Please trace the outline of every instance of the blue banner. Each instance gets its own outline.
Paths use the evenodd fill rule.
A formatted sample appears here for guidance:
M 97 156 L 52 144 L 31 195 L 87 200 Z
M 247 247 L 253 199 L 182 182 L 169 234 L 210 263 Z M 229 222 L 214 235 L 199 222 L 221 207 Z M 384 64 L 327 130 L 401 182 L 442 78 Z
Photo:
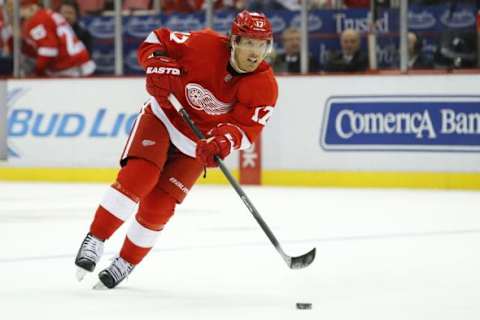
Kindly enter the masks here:
M 370 150 L 374 151 L 393 150 L 428 151 L 480 151 L 480 96 L 420 96 L 416 97 L 388 96 L 363 96 L 361 97 L 332 97 L 327 102 L 321 136 L 321 146 L 326 150 Z

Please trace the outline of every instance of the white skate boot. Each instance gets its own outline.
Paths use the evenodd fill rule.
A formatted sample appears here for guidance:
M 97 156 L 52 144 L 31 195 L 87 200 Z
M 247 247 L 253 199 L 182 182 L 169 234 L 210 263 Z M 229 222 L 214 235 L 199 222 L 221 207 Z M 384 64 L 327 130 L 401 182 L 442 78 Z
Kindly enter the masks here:
M 104 241 L 103 241 L 88 233 L 81 245 L 78 252 L 74 263 L 78 266 L 76 276 L 78 281 L 82 281 L 86 274 L 94 270 L 97 263 L 100 259 L 103 253 Z
M 113 261 L 110 266 L 100 272 L 98 276 L 100 281 L 94 286 L 94 289 L 113 289 L 121 282 L 131 273 L 135 266 L 135 265 L 129 263 L 120 257 L 116 257 Z

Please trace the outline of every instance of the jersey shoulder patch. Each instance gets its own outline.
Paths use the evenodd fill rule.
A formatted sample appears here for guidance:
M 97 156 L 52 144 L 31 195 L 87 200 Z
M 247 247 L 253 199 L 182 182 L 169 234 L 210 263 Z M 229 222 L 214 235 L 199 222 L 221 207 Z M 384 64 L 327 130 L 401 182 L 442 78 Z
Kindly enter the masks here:
M 47 36 L 47 32 L 43 24 L 39 24 L 30 30 L 30 35 L 32 38 L 33 39 L 37 41 L 46 37 Z

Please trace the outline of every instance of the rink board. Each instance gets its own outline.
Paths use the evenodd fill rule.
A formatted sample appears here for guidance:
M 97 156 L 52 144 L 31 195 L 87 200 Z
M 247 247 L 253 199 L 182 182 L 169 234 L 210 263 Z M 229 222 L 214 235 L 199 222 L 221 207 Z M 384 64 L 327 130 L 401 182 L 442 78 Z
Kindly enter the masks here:
M 261 175 L 261 184 L 266 185 L 291 186 L 328 187 L 379 188 L 418 188 L 441 189 L 458 189 L 471 190 L 480 189 L 480 173 L 446 173 L 424 172 L 356 172 L 286 171 L 276 171 L 264 170 Z M 13 168 L 0 167 L 0 180 L 13 181 L 34 181 L 41 182 L 45 181 L 56 182 L 98 182 L 109 183 L 116 178 L 117 169 L 105 168 L 25 168 L 21 167 Z M 209 169 L 207 177 L 198 179 L 198 184 L 229 184 L 219 169 Z M 232 173 L 238 180 L 238 170 L 234 169 Z
M 262 180 L 264 184 L 281 185 L 377 187 L 424 187 L 480 189 L 480 97 L 476 95 L 480 75 L 396 75 L 362 76 L 317 76 L 279 77 L 279 98 L 277 106 L 264 132 L 262 144 Z M 0 166 L 0 179 L 9 180 L 73 181 L 110 181 L 115 174 L 118 159 L 137 113 L 148 98 L 144 91 L 144 80 L 140 78 L 60 80 L 7 80 L 8 120 L 8 160 Z M 221 173 L 211 169 L 204 183 L 225 183 Z M 238 157 L 237 153 L 226 162 L 231 170 L 237 169 Z

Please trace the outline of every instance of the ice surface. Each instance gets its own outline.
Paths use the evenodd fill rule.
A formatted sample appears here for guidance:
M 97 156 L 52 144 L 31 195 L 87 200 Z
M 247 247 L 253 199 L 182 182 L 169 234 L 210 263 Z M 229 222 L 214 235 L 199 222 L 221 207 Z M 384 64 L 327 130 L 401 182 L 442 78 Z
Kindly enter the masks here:
M 448 319 L 476 320 L 480 318 L 480 193 L 450 191 L 362 190 L 250 187 L 245 190 L 288 254 L 297 256 L 317 246 L 317 258 L 308 269 L 290 271 L 230 186 L 196 186 L 164 231 L 153 251 L 116 290 L 96 291 L 90 289 L 96 281 L 96 273 L 89 274 L 81 284 L 75 281 L 74 256 L 87 230 L 94 211 L 106 188 L 105 185 L 0 183 L 0 319 L 47 319 L 51 320 L 134 319 L 297 319 L 439 320 Z M 106 245 L 106 253 L 97 271 L 109 263 L 109 259 L 119 250 L 125 233 L 125 225 Z M 313 304 L 312 310 L 296 310 L 296 302 L 309 302 Z

